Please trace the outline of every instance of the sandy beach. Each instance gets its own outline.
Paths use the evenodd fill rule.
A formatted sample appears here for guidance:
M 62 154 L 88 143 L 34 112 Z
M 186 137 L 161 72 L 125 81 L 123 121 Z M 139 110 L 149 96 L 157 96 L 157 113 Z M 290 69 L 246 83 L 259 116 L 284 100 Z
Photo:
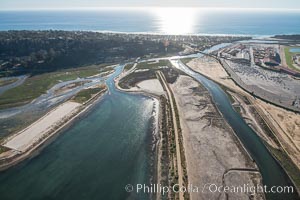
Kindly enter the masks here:
M 164 94 L 164 91 L 158 79 L 149 79 L 136 83 L 134 87 L 130 87 L 129 89 L 122 88 L 120 85 L 120 83 L 121 79 L 125 77 L 134 72 L 137 65 L 137 63 L 135 63 L 131 69 L 126 71 L 124 71 L 118 76 L 114 79 L 115 85 L 118 90 L 126 92 L 139 93 L 141 93 L 156 98 L 161 95 Z
M 135 87 L 132 87 L 128 89 L 121 88 L 118 84 L 118 81 L 116 81 L 116 87 L 120 90 L 126 92 L 140 93 L 144 93 L 148 95 L 154 96 L 158 96 L 164 94 L 164 91 L 160 83 L 157 79 L 149 79 L 147 80 L 142 81 L 138 83 L 137 83 Z
M 60 124 L 64 121 L 69 118 L 77 112 L 81 104 L 74 102 L 69 101 L 60 105 L 56 108 L 52 110 L 43 117 L 25 129 L 18 133 L 10 137 L 4 142 L 3 146 L 20 152 L 24 152 L 28 150 L 32 145 L 36 143 L 44 137 L 51 131 L 52 131 L 54 127 Z
M 137 84 L 137 87 L 146 92 L 154 93 L 158 95 L 164 94 L 164 91 L 160 83 L 157 79 L 148 79 L 150 80 L 146 80 L 141 82 Z

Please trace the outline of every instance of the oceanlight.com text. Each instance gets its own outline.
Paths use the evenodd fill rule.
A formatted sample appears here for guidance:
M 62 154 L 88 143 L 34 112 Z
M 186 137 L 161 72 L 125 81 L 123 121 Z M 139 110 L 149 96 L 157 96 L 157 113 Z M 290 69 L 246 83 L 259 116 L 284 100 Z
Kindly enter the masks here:
M 166 186 L 159 184 L 149 184 L 151 185 L 143 184 L 135 184 L 137 185 L 127 184 L 125 187 L 126 192 L 145 193 L 153 194 L 158 193 L 165 195 L 170 192 L 179 193 L 179 192 L 184 193 L 188 192 L 189 193 L 244 193 L 248 194 L 267 193 L 294 193 L 294 186 L 274 186 L 268 187 L 268 186 L 244 184 L 239 186 L 227 186 L 219 185 L 212 183 L 208 183 L 200 187 L 192 184 L 190 184 L 187 186 L 179 186 L 178 184 L 174 184 L 172 187 Z

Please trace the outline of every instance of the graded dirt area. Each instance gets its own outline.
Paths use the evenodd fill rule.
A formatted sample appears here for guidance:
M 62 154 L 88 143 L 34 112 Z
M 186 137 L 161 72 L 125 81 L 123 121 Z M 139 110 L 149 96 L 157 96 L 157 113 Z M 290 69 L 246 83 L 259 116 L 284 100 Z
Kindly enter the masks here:
M 199 187 L 202 191 L 195 193 L 191 193 L 191 199 L 226 199 L 226 194 L 217 192 L 213 193 L 209 191 L 208 184 L 215 184 L 218 186 L 241 186 L 244 184 L 256 185 L 260 183 L 261 177 L 256 166 L 245 150 L 241 145 L 231 128 L 223 118 L 214 105 L 207 90 L 193 79 L 187 76 L 180 76 L 175 83 L 171 85 L 172 90 L 175 96 L 180 116 L 180 120 L 182 131 L 189 180 L 189 184 Z M 249 199 L 249 194 L 243 193 L 229 193 L 227 199 Z M 264 195 L 255 195 L 253 199 L 263 199 Z
M 219 62 L 218 62 L 213 58 L 206 56 L 200 58 L 196 58 L 190 61 L 187 65 L 192 69 L 195 71 L 200 73 L 218 82 L 220 82 L 227 86 L 228 87 L 233 88 L 237 88 L 239 89 L 236 85 L 230 78 L 226 71 L 224 69 L 220 64 Z M 240 91 L 243 91 L 241 88 Z
M 255 101 L 257 104 L 262 110 L 266 116 L 268 116 L 269 121 L 271 122 L 276 130 L 276 135 L 279 140 L 284 147 L 286 151 L 290 156 L 299 169 L 300 169 L 300 114 L 297 114 L 272 105 L 267 103 L 260 100 Z
M 146 92 L 154 93 L 159 95 L 164 94 L 164 91 L 160 83 L 157 79 L 148 79 L 150 80 L 146 80 L 138 83 L 137 86 L 137 87 Z
M 48 113 L 43 117 L 34 123 L 30 126 L 21 131 L 15 135 L 11 137 L 9 137 L 3 145 L 4 146 L 10 149 L 12 149 L 20 152 L 24 152 L 29 149 L 32 145 L 42 139 L 44 136 L 46 134 L 53 129 L 54 129 L 57 124 L 59 124 L 65 119 L 73 115 L 73 113 L 77 111 L 78 108 L 81 104 L 69 101 L 65 103 L 64 103 Z

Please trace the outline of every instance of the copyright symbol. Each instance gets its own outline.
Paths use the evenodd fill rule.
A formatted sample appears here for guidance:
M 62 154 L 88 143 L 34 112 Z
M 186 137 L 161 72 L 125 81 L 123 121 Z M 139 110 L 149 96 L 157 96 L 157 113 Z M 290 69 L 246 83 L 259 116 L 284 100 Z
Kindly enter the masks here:
M 129 184 L 128 183 L 125 187 L 125 191 L 128 192 L 132 192 L 134 188 L 133 189 L 133 185 Z

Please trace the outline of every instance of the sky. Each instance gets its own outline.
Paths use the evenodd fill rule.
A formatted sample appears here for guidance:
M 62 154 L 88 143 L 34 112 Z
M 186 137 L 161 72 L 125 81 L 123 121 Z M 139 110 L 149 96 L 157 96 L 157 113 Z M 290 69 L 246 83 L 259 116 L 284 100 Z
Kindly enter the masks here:
M 300 9 L 300 0 L 0 0 L 0 9 L 8 10 L 13 9 L 40 9 L 38 8 L 50 9 L 61 8 L 59 9 L 70 8 L 84 8 L 107 7 L 146 7 L 150 6 L 155 7 L 209 7 L 232 8 L 256 8 L 291 9 Z

